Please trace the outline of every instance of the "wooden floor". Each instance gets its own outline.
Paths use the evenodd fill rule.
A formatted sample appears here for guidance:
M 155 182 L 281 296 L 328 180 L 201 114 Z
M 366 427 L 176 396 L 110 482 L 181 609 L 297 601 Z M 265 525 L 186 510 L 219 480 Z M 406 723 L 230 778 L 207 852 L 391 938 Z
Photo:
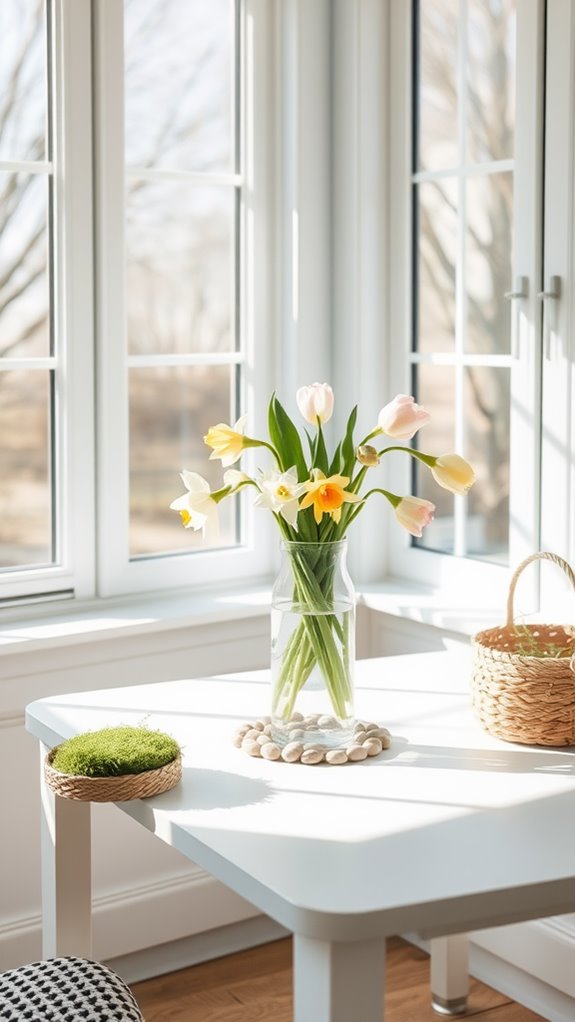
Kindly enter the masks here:
M 291 963 L 291 940 L 286 939 L 133 985 L 132 989 L 147 1022 L 273 1022 L 292 1022 Z M 441 1016 L 432 1012 L 429 1001 L 429 960 L 426 954 L 398 939 L 394 939 L 387 944 L 385 1022 L 439 1022 Z M 541 1017 L 476 981 L 472 981 L 468 1016 L 474 1016 L 477 1022 L 541 1022 Z

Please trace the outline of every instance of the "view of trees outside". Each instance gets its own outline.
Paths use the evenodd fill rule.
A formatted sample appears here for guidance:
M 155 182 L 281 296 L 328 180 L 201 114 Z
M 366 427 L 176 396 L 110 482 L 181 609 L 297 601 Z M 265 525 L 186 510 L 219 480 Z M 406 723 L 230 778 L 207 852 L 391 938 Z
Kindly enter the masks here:
M 473 463 L 478 479 L 468 498 L 466 552 L 491 559 L 506 559 L 508 542 L 510 369 L 506 366 L 465 365 L 465 356 L 509 355 L 512 311 L 503 293 L 511 289 L 515 93 L 515 0 L 466 0 L 466 18 L 462 20 L 459 0 L 419 0 L 416 152 L 414 156 L 414 211 L 416 227 L 416 309 L 414 350 L 423 355 L 438 354 L 433 363 L 414 366 L 418 398 L 434 415 L 418 441 L 423 450 L 447 452 L 456 449 L 456 415 L 462 416 L 466 458 Z M 436 518 L 417 545 L 453 552 L 455 541 L 453 497 L 433 484 L 427 472 L 417 470 L 417 492 L 437 504 Z M 459 62 L 463 51 L 466 56 L 463 76 Z
M 202 473 L 215 488 L 221 481 L 220 463 L 209 462 L 203 437 L 210 425 L 234 417 L 238 367 L 228 364 L 161 365 L 161 356 L 232 354 L 236 351 L 236 216 L 237 188 L 230 177 L 236 170 L 235 55 L 235 0 L 211 0 L 206 18 L 206 0 L 125 0 L 126 246 L 130 416 L 130 538 L 132 555 L 147 555 L 202 546 L 201 537 L 184 529 L 169 504 L 183 489 L 178 473 L 183 467 Z M 50 337 L 51 241 L 49 234 L 50 173 L 48 132 L 47 15 L 45 0 L 1 0 L 0 11 L 0 568 L 48 563 L 52 560 L 53 499 L 51 367 L 34 365 L 34 360 L 57 353 L 58 339 Z M 221 544 L 236 542 L 235 518 L 231 502 L 223 507 Z M 138 364 L 138 356 L 159 356 L 152 367 Z
M 47 121 L 48 99 L 46 75 L 46 14 L 43 0 L 2 0 L 0 7 L 0 568 L 51 562 L 52 557 L 51 368 L 34 366 L 33 360 L 51 355 L 49 239 L 50 174 L 45 163 L 50 157 Z
M 126 245 L 130 415 L 130 543 L 133 556 L 199 547 L 201 538 L 183 529 L 167 505 L 181 491 L 180 468 L 201 472 L 216 487 L 222 478 L 219 463 L 209 462 L 202 438 L 211 423 L 234 419 L 238 367 L 232 363 L 237 344 L 236 232 L 237 228 L 236 137 L 234 0 L 210 0 L 210 16 L 205 18 L 205 0 L 125 0 Z M 461 22 L 459 0 L 419 0 L 419 54 L 416 204 L 418 234 L 416 352 L 450 355 L 457 335 L 466 354 L 494 355 L 509 353 L 511 310 L 503 295 L 511 284 L 515 30 L 515 0 L 466 0 L 467 19 Z M 0 567 L 47 563 L 53 558 L 51 367 L 34 362 L 54 354 L 50 328 L 50 181 L 48 111 L 46 0 L 2 0 L 0 11 Z M 434 412 L 420 443 L 429 451 L 455 448 L 455 390 L 460 388 L 468 456 L 479 478 L 468 499 L 468 551 L 488 557 L 505 556 L 508 530 L 509 368 L 485 365 L 426 364 L 415 367 L 418 398 Z M 419 474 L 417 491 L 437 503 L 437 518 L 421 542 L 434 548 L 453 550 L 453 499 Z M 236 541 L 236 525 L 231 502 L 221 505 L 223 544 Z M 467 54 L 464 91 L 456 60 L 463 32 Z M 190 358 L 190 364 L 167 364 L 172 355 Z
M 236 171 L 235 3 L 231 0 L 210 0 L 208 17 L 205 0 L 125 0 L 125 125 L 127 193 L 126 216 L 127 286 L 130 410 L 130 546 L 132 555 L 146 555 L 205 546 L 200 535 L 182 529 L 178 516 L 167 507 L 184 490 L 177 472 L 184 468 L 201 473 L 214 489 L 222 485 L 221 463 L 208 460 L 209 452 L 202 439 L 211 424 L 234 420 L 237 367 L 224 359 L 236 351 L 236 220 L 237 188 L 223 176 Z M 237 536 L 233 500 L 220 505 L 220 546 L 235 542 Z M 162 356 L 183 355 L 223 355 L 223 364 L 161 365 Z M 138 356 L 157 356 L 156 365 L 141 367 Z

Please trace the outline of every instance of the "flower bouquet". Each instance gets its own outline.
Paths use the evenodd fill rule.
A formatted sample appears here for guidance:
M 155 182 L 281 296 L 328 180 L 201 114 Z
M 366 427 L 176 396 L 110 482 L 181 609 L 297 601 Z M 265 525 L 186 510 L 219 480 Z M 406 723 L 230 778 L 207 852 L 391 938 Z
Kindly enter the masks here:
M 384 455 L 401 450 L 428 466 L 438 485 L 463 496 L 474 482 L 473 468 L 457 454 L 430 455 L 398 443 L 378 448 L 371 442 L 381 435 L 397 441 L 409 441 L 431 416 L 408 395 L 398 395 L 380 411 L 376 425 L 357 445 L 354 438 L 358 408 L 351 411 L 343 438 L 329 454 L 322 429 L 332 416 L 334 396 L 330 385 L 317 383 L 297 390 L 297 407 L 312 430 L 305 429 L 305 441 L 275 395 L 271 398 L 268 415 L 269 441 L 245 435 L 246 416 L 232 427 L 222 423 L 210 428 L 204 440 L 225 469 L 222 487 L 214 492 L 197 472 L 181 472 L 186 492 L 169 506 L 179 512 L 184 526 L 214 537 L 218 526 L 218 503 L 248 486 L 257 491 L 255 505 L 272 513 L 282 536 L 283 561 L 272 597 L 272 737 L 278 745 L 309 741 L 324 747 L 342 747 L 353 736 L 354 593 L 345 565 L 345 536 L 350 525 L 373 496 L 383 497 L 391 506 L 400 525 L 417 538 L 433 518 L 435 507 L 430 501 L 411 495 L 401 496 L 377 486 L 366 488 L 366 479 Z M 247 448 L 267 448 L 274 465 L 251 476 L 232 467 Z

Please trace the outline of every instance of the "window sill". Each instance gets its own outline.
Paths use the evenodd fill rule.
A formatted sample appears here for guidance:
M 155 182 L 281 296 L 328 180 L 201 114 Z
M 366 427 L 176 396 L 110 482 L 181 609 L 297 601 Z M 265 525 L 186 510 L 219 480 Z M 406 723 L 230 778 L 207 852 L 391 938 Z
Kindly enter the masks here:
M 74 646 L 96 640 L 101 641 L 257 618 L 268 614 L 272 580 L 264 579 L 250 586 L 204 589 L 194 594 L 179 592 L 93 601 L 79 605 L 72 611 L 68 602 L 65 610 L 55 613 L 53 604 L 30 612 L 29 618 L 15 617 L 0 632 L 0 656 Z M 461 636 L 468 636 L 481 629 L 501 623 L 504 617 L 503 606 L 497 608 L 478 598 L 476 593 L 448 593 L 409 581 L 387 578 L 380 583 L 356 587 L 359 606 L 373 612 L 387 615 Z
M 264 581 L 258 585 L 200 590 L 196 595 L 184 592 L 115 598 L 83 603 L 71 612 L 69 602 L 64 610 L 54 614 L 54 604 L 39 611 L 36 607 L 34 616 L 15 618 L 0 631 L 0 655 L 29 652 L 77 645 L 88 642 L 131 637 L 146 634 L 247 619 L 265 615 L 269 607 L 271 583 Z
M 489 592 L 479 592 L 471 587 L 464 592 L 443 589 L 406 580 L 388 577 L 382 583 L 365 585 L 359 589 L 361 604 L 370 610 L 434 628 L 460 636 L 470 636 L 483 629 L 494 627 L 505 620 L 505 594 L 501 594 L 500 605 L 494 603 L 493 594 Z

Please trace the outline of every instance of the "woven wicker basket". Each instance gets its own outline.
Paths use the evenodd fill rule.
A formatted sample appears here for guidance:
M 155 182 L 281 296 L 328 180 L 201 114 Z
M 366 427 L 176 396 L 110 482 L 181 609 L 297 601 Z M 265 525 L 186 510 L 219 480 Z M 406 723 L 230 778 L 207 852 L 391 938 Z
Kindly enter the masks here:
M 144 771 L 140 773 L 105 777 L 91 777 L 65 774 L 53 768 L 51 762 L 57 750 L 56 746 L 47 755 L 44 764 L 44 774 L 47 785 L 53 792 L 61 797 L 82 801 L 103 802 L 120 802 L 146 798 L 168 791 L 180 781 L 182 773 L 181 757 L 178 757 L 160 768 Z
M 546 559 L 561 567 L 575 590 L 575 574 L 568 563 L 554 553 L 541 552 L 524 559 L 511 578 L 507 603 L 507 620 L 504 626 L 479 632 L 472 640 L 473 657 L 472 696 L 474 710 L 484 728 L 493 735 L 508 741 L 547 746 L 575 745 L 575 628 L 569 626 L 540 624 L 514 625 L 513 599 L 518 578 L 526 566 L 538 559 Z M 566 652 L 559 656 L 543 655 L 551 646 Z

